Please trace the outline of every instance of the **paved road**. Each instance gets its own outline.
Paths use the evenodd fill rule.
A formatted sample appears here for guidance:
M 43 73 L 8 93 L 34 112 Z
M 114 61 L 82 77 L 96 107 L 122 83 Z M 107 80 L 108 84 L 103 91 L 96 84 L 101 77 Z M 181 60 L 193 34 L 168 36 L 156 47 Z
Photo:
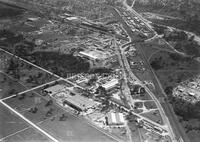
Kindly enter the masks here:
M 173 141 L 177 141 L 176 140 L 173 130 L 169 121 L 160 103 L 152 92 L 144 85 L 142 86 L 145 88 L 148 93 L 152 98 L 155 102 L 163 119 L 164 124 L 167 124 L 167 126 L 169 134 Z M 129 73 L 129 74 L 133 80 L 134 81 L 138 81 L 138 82 L 140 81 L 132 72 L 129 64 L 127 60 L 125 55 L 122 55 L 125 57 L 123 58 L 126 68 L 126 69 Z M 150 28 L 147 22 L 142 19 L 141 19 L 147 26 L 150 30 L 151 26 Z M 138 16 L 138 14 L 135 14 L 135 11 L 133 11 L 134 14 L 140 18 L 142 16 Z M 120 11 L 117 11 L 120 16 L 121 16 L 119 12 Z M 131 30 L 130 26 L 128 30 Z M 131 37 L 132 37 L 132 35 L 128 35 Z M 131 8 L 127 9 L 130 10 L 130 9 Z M 141 82 L 140 84 L 142 84 Z M 132 8 L 131 9 L 132 11 Z
M 140 84 L 142 84 L 140 80 L 132 73 L 129 65 L 124 53 L 122 48 L 121 48 L 116 44 L 115 46 L 118 54 L 118 58 L 123 71 L 124 76 L 126 81 L 127 79 L 127 73 L 131 74 L 133 79 L 134 76 L 134 82 L 136 82 Z M 143 119 L 144 120 L 145 120 L 150 123 L 161 128 L 163 128 L 163 129 L 168 131 L 167 126 L 168 125 L 161 125 L 141 115 L 133 112 L 132 113 L 138 117 Z M 127 100 L 130 107 L 131 109 L 133 105 L 134 104 L 132 100 L 132 96 L 131 98 L 130 93 L 127 93 L 128 91 L 126 91 L 125 93 L 126 100 Z M 124 83 L 126 84 L 124 85 L 128 87 L 127 83 Z M 125 88 L 128 90 L 130 89 Z
M 175 125 L 176 125 L 177 129 L 175 130 L 178 130 L 181 134 L 182 138 L 180 137 L 181 140 L 183 137 L 185 141 L 185 142 L 189 142 L 189 140 L 185 133 L 183 132 L 183 128 L 181 128 L 179 123 L 176 117 L 174 112 L 171 107 L 170 107 L 168 103 L 165 105 L 164 106 L 164 110 L 163 107 L 152 92 L 146 87 L 145 87 L 148 92 L 155 100 L 156 103 L 157 101 L 157 104 L 161 110 L 160 112 L 164 112 L 162 113 L 165 117 L 164 116 L 165 120 L 167 123 L 169 127 L 170 134 L 173 140 L 173 141 L 177 141 L 176 138 L 178 138 L 179 140 L 179 138 L 175 136 L 177 135 L 175 135 L 167 116 L 166 117 L 165 110 L 169 116 L 170 114 L 170 119 L 172 124 Z M 153 75 L 156 79 L 158 83 L 161 90 L 162 90 L 162 94 L 165 94 L 166 95 L 157 77 L 151 67 L 150 68 L 150 69 Z M 135 13 L 136 17 L 137 15 L 148 27 L 148 22 L 146 22 L 146 21 L 142 19 L 140 15 L 138 16 L 138 14 L 138 13 L 131 8 L 128 8 L 128 10 L 133 11 L 133 13 Z M 140 51 L 143 55 L 145 57 L 143 53 L 143 50 L 141 49 L 139 49 Z M 145 62 L 149 65 L 148 61 L 146 59 Z M 170 45 L 166 42 L 170 47 L 172 46 Z M 149 27 L 150 29 L 152 28 L 150 27 Z M 175 122 L 177 123 L 174 123 Z

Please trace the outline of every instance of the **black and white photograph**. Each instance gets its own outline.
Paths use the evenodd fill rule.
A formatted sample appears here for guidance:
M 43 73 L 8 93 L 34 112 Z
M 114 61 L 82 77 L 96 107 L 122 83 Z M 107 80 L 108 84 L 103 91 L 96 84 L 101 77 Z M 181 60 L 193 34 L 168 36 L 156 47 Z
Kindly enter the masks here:
M 0 0 L 0 142 L 200 142 L 200 0 Z

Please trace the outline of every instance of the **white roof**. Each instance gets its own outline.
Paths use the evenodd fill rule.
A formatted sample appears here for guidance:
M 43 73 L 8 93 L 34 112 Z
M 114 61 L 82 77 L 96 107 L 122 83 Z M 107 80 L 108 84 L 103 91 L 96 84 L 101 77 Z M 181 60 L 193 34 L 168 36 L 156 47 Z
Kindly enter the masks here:
M 33 18 L 28 18 L 28 20 L 35 21 L 36 21 L 40 18 L 38 17 L 31 17 Z
M 108 57 L 110 55 L 107 53 L 102 51 L 96 50 L 86 50 L 84 51 L 80 51 L 79 54 L 86 56 L 92 59 L 104 59 Z
M 113 98 L 118 99 L 116 100 L 121 100 L 120 95 L 119 97 L 119 92 L 113 94 Z
M 117 119 L 115 113 L 111 113 L 112 124 L 113 123 L 117 123 Z
M 59 98 L 63 100 L 66 100 L 72 104 L 82 109 L 83 110 L 91 107 L 97 104 L 94 102 L 94 101 L 84 97 L 77 94 L 73 95 L 74 96 L 70 95 L 70 92 L 66 91 L 64 91 L 53 95 L 53 97 L 57 99 Z
M 78 52 L 83 55 L 84 55 L 93 59 L 98 59 L 96 58 L 98 57 L 93 54 L 89 54 L 91 53 L 80 51 L 82 52 Z
M 125 123 L 125 121 L 124 117 L 122 113 L 117 114 L 119 115 L 120 122 Z
M 103 87 L 107 90 L 112 88 L 116 86 L 118 83 L 118 79 L 112 79 L 112 80 L 102 85 L 102 87 Z
M 69 17 L 65 19 L 72 20 L 77 20 L 79 18 L 75 17 Z
M 119 125 L 120 123 L 120 125 L 125 123 L 125 121 L 124 117 L 122 113 L 116 113 L 112 112 L 108 114 L 108 124 L 112 125 L 113 124 Z

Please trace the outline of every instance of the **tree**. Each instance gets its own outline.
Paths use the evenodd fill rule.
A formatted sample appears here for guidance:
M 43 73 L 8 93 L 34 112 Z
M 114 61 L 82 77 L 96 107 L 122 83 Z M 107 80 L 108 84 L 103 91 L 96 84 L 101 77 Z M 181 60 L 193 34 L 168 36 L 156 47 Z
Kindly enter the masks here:
M 34 107 L 30 109 L 29 112 L 33 113 L 37 113 L 38 109 L 37 107 Z
M 45 116 L 48 117 L 50 117 L 53 113 L 53 109 L 51 108 L 46 112 Z
M 126 119 L 130 122 L 134 122 L 136 120 L 136 116 L 129 112 L 127 116 L 126 114 Z
M 18 99 L 21 100 L 23 100 L 25 98 L 26 94 L 24 93 L 25 94 L 21 94 Z
M 89 80 L 87 83 L 89 86 L 94 84 L 97 80 L 98 79 L 96 75 L 93 75 Z
M 53 104 L 53 102 L 54 101 L 50 100 L 45 104 L 45 107 L 47 107 Z
M 18 92 L 14 89 L 10 89 L 12 90 L 9 90 L 8 94 L 13 95 L 11 94 L 16 94 Z
M 62 114 L 59 119 L 59 121 L 66 121 L 66 120 L 68 117 L 64 114 Z

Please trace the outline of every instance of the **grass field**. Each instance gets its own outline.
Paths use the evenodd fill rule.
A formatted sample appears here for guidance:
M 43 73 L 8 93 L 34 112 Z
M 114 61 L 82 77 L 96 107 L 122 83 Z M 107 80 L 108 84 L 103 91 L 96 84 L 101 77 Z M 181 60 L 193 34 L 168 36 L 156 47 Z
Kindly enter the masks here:
M 28 127 L 28 124 L 27 124 L 22 120 L 18 117 L 16 116 L 4 107 L 5 106 L 0 105 L 0 142 L 2 138 L 12 134 L 18 131 Z
M 132 95 L 133 99 L 147 100 L 152 100 L 151 96 L 147 93 L 142 94 L 144 95 Z
M 57 116 L 54 121 L 49 120 L 41 124 L 40 126 L 46 130 L 51 134 L 59 139 L 60 141 L 65 142 L 65 141 L 70 142 L 112 142 L 114 141 L 103 134 L 104 133 L 99 132 L 87 124 L 67 113 L 65 113 L 65 116 L 67 116 L 67 120 L 65 121 L 58 121 L 59 118 Z
M 23 99 L 20 99 L 21 96 L 14 97 L 9 99 L 5 100 L 6 103 L 17 110 L 27 118 L 33 122 L 36 123 L 41 122 L 53 116 L 57 115 L 62 112 L 61 109 L 60 109 L 54 105 L 46 106 L 47 100 L 46 100 L 42 98 L 36 94 L 32 92 L 28 92 Z M 37 107 L 38 111 L 35 113 L 30 112 L 29 110 L 34 107 Z M 46 116 L 47 112 L 51 109 L 52 109 L 52 112 L 50 116 Z
M 44 105 L 48 102 L 44 99 L 43 99 L 37 95 L 31 92 L 27 93 L 26 93 L 26 95 L 24 99 L 19 100 L 20 96 L 12 98 L 5 100 L 6 103 L 20 112 L 20 113 L 33 122 L 38 124 L 38 126 L 45 130 L 58 139 L 62 142 L 68 141 L 75 142 L 99 142 L 103 141 L 108 142 L 114 141 L 102 133 L 90 126 L 83 120 L 78 119 L 70 114 L 66 112 L 53 103 L 53 104 L 47 107 Z M 35 106 L 38 108 L 38 112 L 34 113 L 28 111 L 31 107 Z M 60 121 L 60 116 L 63 114 L 68 118 L 64 121 Z M 47 112 L 50 108 L 53 109 L 52 113 L 50 116 L 46 116 Z
M 46 137 L 44 136 L 40 133 L 34 129 L 32 128 L 27 128 L 27 129 L 14 135 L 9 137 L 6 139 L 4 139 L 4 142 L 54 142 L 52 141 Z
M 153 111 L 141 114 L 143 116 L 150 119 L 151 120 L 160 124 L 163 124 L 163 122 L 159 112 L 158 111 L 158 110 L 154 111 Z M 154 113 L 155 113 L 155 114 L 154 115 Z
M 146 101 L 148 102 L 144 102 L 144 106 L 148 109 L 156 109 L 157 107 L 154 101 Z

